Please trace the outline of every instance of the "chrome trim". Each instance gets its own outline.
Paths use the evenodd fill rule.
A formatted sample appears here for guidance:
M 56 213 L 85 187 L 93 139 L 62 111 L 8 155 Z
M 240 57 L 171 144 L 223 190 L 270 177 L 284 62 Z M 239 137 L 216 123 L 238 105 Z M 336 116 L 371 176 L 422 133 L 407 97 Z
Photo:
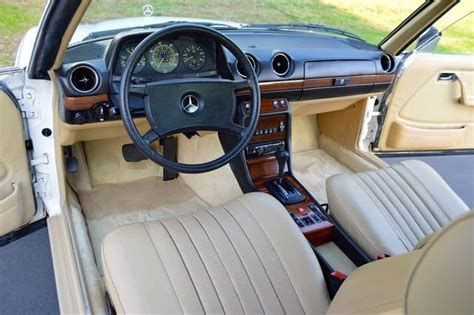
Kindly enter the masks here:
M 271 67 L 274 73 L 279 76 L 283 77 L 283 76 L 287 75 L 291 68 L 291 59 L 284 53 L 277 53 L 272 57 L 271 62 Z M 282 56 L 287 60 L 288 66 L 285 72 L 283 73 L 278 73 L 274 68 L 273 63 L 276 57 L 280 57 L 278 56 Z
M 394 62 L 394 58 L 390 55 L 387 53 L 383 53 L 380 57 L 380 63 L 383 71 L 387 73 L 391 72 L 393 70 Z M 384 62 L 382 62 L 383 57 L 384 58 L 386 58 L 388 62 L 388 66 L 386 69 L 384 66 Z
M 252 65 L 253 68 L 257 75 L 258 75 L 257 70 L 257 63 L 256 58 L 252 55 L 248 53 L 245 53 L 245 54 Z M 239 75 L 243 78 L 247 78 L 247 76 L 246 76 L 239 71 L 238 66 L 238 61 L 236 58 L 235 64 L 236 70 Z
M 78 65 L 71 70 L 68 76 L 68 80 L 72 88 L 77 92 L 84 94 L 92 92 L 95 90 L 99 87 L 101 78 L 97 70 L 90 66 L 86 65 Z M 74 72 L 82 68 L 84 68 L 90 70 L 94 74 L 96 82 L 93 88 L 84 91 L 77 88 L 72 81 L 72 76 Z

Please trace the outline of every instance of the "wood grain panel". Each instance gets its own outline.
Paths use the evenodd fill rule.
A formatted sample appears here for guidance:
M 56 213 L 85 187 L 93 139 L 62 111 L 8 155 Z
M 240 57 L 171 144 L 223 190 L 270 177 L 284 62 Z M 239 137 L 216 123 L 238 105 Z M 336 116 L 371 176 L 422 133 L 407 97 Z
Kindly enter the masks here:
M 302 80 L 293 80 L 279 81 L 263 82 L 259 83 L 261 93 L 280 92 L 319 88 L 330 87 L 334 86 L 334 82 L 337 77 L 310 78 Z M 368 75 L 346 76 L 340 76 L 348 79 L 349 83 L 346 85 L 340 87 L 345 87 L 355 85 L 386 83 L 392 82 L 395 76 L 392 74 L 380 74 L 376 75 Z M 248 95 L 251 91 L 248 89 L 243 89 L 236 94 L 241 95 Z
M 288 109 L 288 100 L 284 98 L 276 98 L 272 99 L 262 99 L 261 102 L 260 113 L 263 114 L 273 113 L 286 112 Z M 244 101 L 240 103 L 242 107 L 244 112 L 248 114 L 250 113 L 250 107 L 252 106 L 250 101 Z
M 255 158 L 247 160 L 249 172 L 253 180 L 268 178 L 275 177 L 278 173 L 278 163 L 275 157 L 271 156 L 263 158 Z
M 316 78 L 312 79 L 308 79 L 304 80 L 304 89 L 319 88 L 325 87 L 329 87 L 333 86 L 334 82 L 334 78 Z
M 384 75 L 375 75 L 355 76 L 351 77 L 351 84 L 355 85 L 356 84 L 363 84 L 384 83 L 389 83 L 394 80 L 394 75 L 392 74 L 386 74 Z
M 287 80 L 285 81 L 280 81 L 260 82 L 259 85 L 261 94 L 262 93 L 280 92 L 289 91 L 295 91 L 303 89 L 303 84 L 304 80 Z M 238 90 L 237 95 L 250 95 L 250 89 L 243 89 L 239 91 Z
M 66 109 L 69 110 L 88 110 L 92 108 L 95 104 L 103 102 L 108 102 L 109 100 L 107 94 L 100 94 L 98 95 L 78 97 L 64 97 L 64 104 Z

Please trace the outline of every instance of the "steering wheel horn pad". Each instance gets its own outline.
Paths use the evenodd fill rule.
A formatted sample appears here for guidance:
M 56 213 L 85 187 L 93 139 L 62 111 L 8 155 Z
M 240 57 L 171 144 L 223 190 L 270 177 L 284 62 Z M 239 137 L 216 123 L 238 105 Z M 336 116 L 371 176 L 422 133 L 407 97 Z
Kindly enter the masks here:
M 208 172 L 223 166 L 244 150 L 251 138 L 257 125 L 260 108 L 260 93 L 257 79 L 253 67 L 242 50 L 226 36 L 216 30 L 204 26 L 188 24 L 180 24 L 158 30 L 147 37 L 135 48 L 131 55 L 122 75 L 120 87 L 120 104 L 121 114 L 126 130 L 138 149 L 151 160 L 167 169 L 177 172 L 188 173 L 199 173 Z M 161 40 L 179 36 L 193 36 L 212 39 L 232 53 L 242 66 L 246 76 L 246 80 L 231 80 L 219 78 L 187 78 L 169 79 L 140 84 L 132 84 L 131 79 L 135 66 L 144 54 L 154 45 Z M 184 132 L 196 132 L 205 130 L 230 133 L 239 137 L 237 144 L 222 156 L 212 161 L 198 164 L 186 164 L 166 159 L 151 147 L 151 143 L 161 138 Z M 146 119 L 152 128 L 143 135 L 139 132 L 133 120 L 129 104 L 129 94 L 139 95 L 144 99 Z M 233 123 L 236 111 L 237 91 L 245 88 L 250 90 L 252 105 L 247 126 L 243 126 Z

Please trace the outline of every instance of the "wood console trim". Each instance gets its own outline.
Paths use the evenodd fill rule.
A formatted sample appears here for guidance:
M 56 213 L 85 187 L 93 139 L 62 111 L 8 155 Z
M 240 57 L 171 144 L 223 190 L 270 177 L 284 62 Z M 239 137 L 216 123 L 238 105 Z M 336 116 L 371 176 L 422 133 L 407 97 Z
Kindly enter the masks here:
M 323 222 L 300 228 L 301 231 L 312 245 L 316 246 L 321 245 L 329 242 L 333 240 L 334 226 L 331 222 L 327 221 L 323 221 Z M 298 189 L 305 194 L 306 199 L 300 203 L 289 205 L 284 205 L 287 210 L 297 215 L 298 217 L 299 213 L 298 208 L 304 208 L 307 212 L 309 209 L 309 204 L 315 204 L 312 198 L 307 192 L 305 188 L 296 180 L 290 174 L 286 173 L 285 178 L 291 182 Z M 264 183 L 268 180 L 277 178 L 274 176 L 272 177 L 263 178 L 253 181 L 257 189 L 262 192 L 269 193 Z
M 256 158 L 247 160 L 248 168 L 250 174 L 253 180 L 258 180 L 270 178 L 275 176 L 275 174 L 278 174 L 278 163 L 275 157 L 271 156 L 265 158 Z
M 106 94 L 99 94 L 97 95 L 90 96 L 74 97 L 69 97 L 65 96 L 64 99 L 64 104 L 66 109 L 69 110 L 88 110 L 92 108 L 95 104 L 103 102 L 108 102 L 109 100 L 108 95 Z

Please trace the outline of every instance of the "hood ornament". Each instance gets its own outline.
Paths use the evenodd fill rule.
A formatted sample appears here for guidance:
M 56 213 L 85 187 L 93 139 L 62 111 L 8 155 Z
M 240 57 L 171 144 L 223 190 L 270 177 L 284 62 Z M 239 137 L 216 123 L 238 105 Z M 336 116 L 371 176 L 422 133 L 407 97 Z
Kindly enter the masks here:
M 149 17 L 153 15 L 154 11 L 154 9 L 152 5 L 148 4 L 147 4 L 143 6 L 142 11 L 143 9 L 143 14 L 145 17 Z

